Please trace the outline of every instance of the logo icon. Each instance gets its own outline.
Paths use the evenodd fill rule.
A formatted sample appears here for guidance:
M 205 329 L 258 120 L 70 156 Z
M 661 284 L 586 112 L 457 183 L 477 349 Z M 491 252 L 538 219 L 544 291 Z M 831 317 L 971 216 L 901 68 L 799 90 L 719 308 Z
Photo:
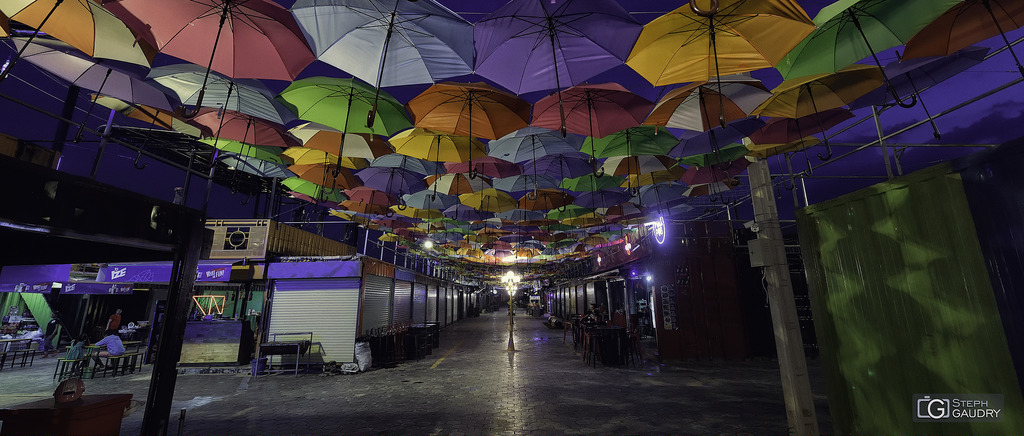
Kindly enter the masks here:
M 925 396 L 917 400 L 917 418 L 922 419 L 942 419 L 950 417 L 950 400 L 946 398 L 932 398 L 929 396 Z
M 111 279 L 117 279 L 126 276 L 127 271 L 127 267 L 122 267 L 124 268 L 113 268 L 111 271 Z

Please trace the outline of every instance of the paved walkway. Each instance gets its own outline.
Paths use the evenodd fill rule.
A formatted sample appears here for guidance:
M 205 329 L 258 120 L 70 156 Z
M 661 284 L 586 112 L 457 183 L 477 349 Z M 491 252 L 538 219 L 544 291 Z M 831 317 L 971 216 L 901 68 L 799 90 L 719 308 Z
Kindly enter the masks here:
M 786 434 L 787 428 L 778 371 L 775 361 L 743 362 L 687 362 L 672 364 L 647 363 L 641 368 L 587 367 L 562 338 L 562 330 L 548 330 L 539 318 L 517 317 L 516 353 L 507 353 L 507 318 L 498 313 L 465 320 L 442 330 L 441 346 L 426 359 L 355 375 L 322 376 L 314 374 L 298 376 L 283 374 L 252 379 L 247 374 L 179 375 L 172 416 L 186 407 L 185 434 L 231 434 L 264 435 L 291 434 L 412 435 L 693 434 Z M 0 408 L 49 396 L 56 384 L 51 382 L 53 359 L 41 359 L 34 367 L 0 371 Z M 115 378 L 86 380 L 86 394 L 132 392 L 137 400 L 145 400 L 150 375 L 148 367 L 142 374 Z M 138 434 L 143 412 L 139 406 L 123 420 L 123 435 Z M 831 433 L 819 375 L 816 390 L 823 433 Z M 177 424 L 173 421 L 167 433 L 177 434 Z

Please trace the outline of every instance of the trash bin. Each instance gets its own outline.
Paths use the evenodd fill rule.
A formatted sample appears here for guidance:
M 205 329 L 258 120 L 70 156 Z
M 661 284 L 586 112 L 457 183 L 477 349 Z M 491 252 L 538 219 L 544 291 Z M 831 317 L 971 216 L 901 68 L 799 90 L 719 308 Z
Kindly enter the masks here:
M 255 376 L 266 371 L 267 360 L 266 356 L 258 359 L 252 359 L 251 362 L 252 367 L 251 368 L 251 375 Z

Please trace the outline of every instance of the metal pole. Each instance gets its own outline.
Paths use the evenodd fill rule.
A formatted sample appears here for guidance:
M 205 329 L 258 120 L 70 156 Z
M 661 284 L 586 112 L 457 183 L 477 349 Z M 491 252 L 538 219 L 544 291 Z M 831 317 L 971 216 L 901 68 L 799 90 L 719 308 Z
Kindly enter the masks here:
M 757 237 L 764 245 L 762 256 L 765 261 L 764 272 L 768 285 L 769 301 L 789 428 L 792 435 L 818 435 L 819 431 L 809 379 L 798 318 L 780 224 L 767 161 L 760 158 L 748 167 L 755 220 L 762 227 Z
M 509 300 L 509 339 L 507 349 L 507 351 L 512 352 L 516 351 L 514 344 L 513 336 L 514 326 L 514 309 L 513 302 L 514 290 L 511 285 L 508 286 Z
M 880 122 L 879 113 L 876 106 L 872 105 L 872 113 L 878 137 L 878 143 L 882 149 L 882 154 L 885 166 L 887 177 L 891 180 L 893 177 L 893 172 L 891 166 L 888 149 L 884 140 L 884 133 Z
M 117 111 L 111 108 L 103 133 L 102 133 L 98 151 L 92 167 L 90 178 L 95 180 L 98 172 L 99 165 L 107 143 L 111 130 L 114 117 Z

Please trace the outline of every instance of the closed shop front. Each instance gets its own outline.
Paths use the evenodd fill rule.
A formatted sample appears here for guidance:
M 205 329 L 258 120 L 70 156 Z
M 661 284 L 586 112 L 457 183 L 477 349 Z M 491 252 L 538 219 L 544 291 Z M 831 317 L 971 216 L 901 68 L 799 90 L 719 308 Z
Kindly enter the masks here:
M 396 279 L 394 287 L 392 323 L 396 324 L 409 322 L 412 317 L 412 282 Z
M 427 285 L 426 314 L 426 322 L 438 322 L 438 287 L 434 284 Z
M 393 279 L 388 277 L 383 277 L 371 274 L 366 274 L 364 280 L 364 288 L 362 318 L 361 329 L 364 334 L 374 329 L 389 326 L 391 318 L 392 298 Z
M 360 280 L 356 277 L 342 279 L 319 279 L 279 280 L 274 282 L 270 301 L 270 321 L 268 333 L 282 333 L 313 332 L 313 342 L 319 342 L 324 352 L 324 361 L 354 362 L 354 348 L 359 310 L 359 300 Z
M 412 311 L 412 324 L 421 324 L 426 322 L 427 299 L 426 290 L 426 285 L 422 283 L 414 283 L 413 286 Z
M 440 322 L 442 327 L 448 325 L 448 316 L 447 318 L 448 310 L 448 286 L 440 286 L 438 293 L 438 305 L 439 309 L 438 318 L 438 322 Z

